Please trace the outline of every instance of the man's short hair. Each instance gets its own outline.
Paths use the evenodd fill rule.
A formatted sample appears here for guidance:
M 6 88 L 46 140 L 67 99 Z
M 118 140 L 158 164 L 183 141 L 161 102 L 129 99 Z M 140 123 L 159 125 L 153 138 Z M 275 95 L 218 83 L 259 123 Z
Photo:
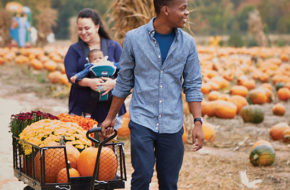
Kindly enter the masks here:
M 155 12 L 157 15 L 160 13 L 162 7 L 167 5 L 172 1 L 174 0 L 154 0 L 154 4 Z

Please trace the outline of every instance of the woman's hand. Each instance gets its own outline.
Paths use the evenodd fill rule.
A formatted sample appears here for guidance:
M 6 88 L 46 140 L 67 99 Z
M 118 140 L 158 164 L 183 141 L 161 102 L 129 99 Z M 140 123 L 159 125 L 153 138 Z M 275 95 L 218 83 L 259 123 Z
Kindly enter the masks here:
M 104 84 L 104 80 L 100 78 L 90 78 L 89 81 L 89 86 L 93 91 L 97 91 L 98 90 L 98 86 L 100 86 Z
M 108 93 L 115 87 L 116 81 L 117 80 L 113 79 L 106 77 L 104 77 L 100 78 L 104 81 L 101 85 L 105 86 L 104 87 L 104 93 L 101 95 L 106 95 Z

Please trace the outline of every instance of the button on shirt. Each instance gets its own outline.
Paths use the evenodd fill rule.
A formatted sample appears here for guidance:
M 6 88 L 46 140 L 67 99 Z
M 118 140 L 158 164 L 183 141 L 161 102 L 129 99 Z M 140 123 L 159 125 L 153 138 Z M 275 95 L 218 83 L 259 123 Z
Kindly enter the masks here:
M 183 122 L 183 109 L 181 92 L 182 88 L 186 96 L 186 101 L 191 102 L 202 102 L 203 96 L 200 90 L 202 82 L 201 70 L 195 43 L 192 37 L 181 29 L 175 29 L 175 36 L 164 62 L 162 65 L 161 53 L 158 43 L 154 37 L 153 18 L 149 23 L 138 28 L 130 31 L 126 35 L 123 50 L 120 60 L 120 70 L 117 79 L 115 88 L 112 92 L 114 96 L 125 98 L 129 95 L 133 87 L 133 92 L 130 104 L 130 119 L 135 123 L 148 128 L 155 132 L 162 133 L 176 133 L 182 128 Z

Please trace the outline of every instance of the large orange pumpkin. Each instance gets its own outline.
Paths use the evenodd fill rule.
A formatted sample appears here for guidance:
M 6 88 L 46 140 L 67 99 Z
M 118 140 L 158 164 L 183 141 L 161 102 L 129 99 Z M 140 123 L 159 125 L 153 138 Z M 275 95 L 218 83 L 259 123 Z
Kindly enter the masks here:
M 122 137 L 127 138 L 130 136 L 130 129 L 128 125 L 129 125 L 130 118 L 129 115 L 129 111 L 127 111 L 123 117 L 122 122 L 121 128 L 119 128 L 117 132 L 118 137 Z
M 215 101 L 211 101 L 207 102 L 208 101 L 202 101 L 201 106 L 202 112 L 202 116 L 207 115 L 210 117 L 214 116 L 215 114 L 215 109 L 214 104 L 215 106 Z
M 237 106 L 234 104 L 233 103 L 222 100 L 218 100 L 216 101 L 215 102 L 215 116 L 220 117 L 218 118 L 223 118 L 230 119 L 234 118 L 237 112 Z
M 271 126 L 270 132 L 270 136 L 271 136 L 273 140 L 278 140 L 282 139 L 283 135 L 283 132 L 287 129 L 289 129 L 289 127 L 287 123 L 283 122 L 279 123 L 275 125 L 272 128 Z
M 116 156 L 112 150 L 113 149 L 111 149 L 107 147 L 103 147 L 101 151 L 101 153 L 99 163 L 99 175 L 98 180 L 113 180 L 115 176 L 117 169 L 117 161 Z M 77 162 L 77 169 L 79 172 L 81 176 L 93 176 L 93 173 L 95 168 L 96 160 L 98 152 L 98 148 L 93 147 L 89 147 L 82 151 Z
M 267 98 L 268 99 L 266 94 L 264 90 L 260 89 L 254 89 L 250 91 L 248 95 L 248 99 L 250 103 L 255 104 L 263 104 L 267 102 Z
M 48 183 L 55 183 L 57 178 L 57 175 L 60 169 L 66 167 L 65 157 L 65 153 L 63 148 L 49 148 L 45 150 L 44 151 L 44 159 L 45 165 L 44 163 L 45 171 L 45 182 Z M 41 168 L 40 151 L 38 151 L 34 159 L 35 165 L 35 171 L 36 179 L 41 180 Z M 51 146 L 55 146 L 58 144 L 56 143 L 52 143 L 48 145 Z
M 80 155 L 80 153 L 78 149 L 71 145 L 66 145 L 66 149 L 67 157 L 68 161 L 69 161 L 72 168 L 77 168 L 77 161 Z

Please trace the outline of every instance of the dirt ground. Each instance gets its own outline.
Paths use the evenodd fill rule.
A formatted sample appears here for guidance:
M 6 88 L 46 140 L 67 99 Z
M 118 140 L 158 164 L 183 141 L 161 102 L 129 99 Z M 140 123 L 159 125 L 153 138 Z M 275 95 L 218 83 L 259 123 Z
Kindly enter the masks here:
M 290 101 L 285 104 L 287 109 L 286 114 L 282 117 L 274 116 L 271 111 L 273 103 L 262 105 L 265 112 L 265 119 L 263 123 L 259 124 L 245 124 L 238 115 L 233 119 L 204 118 L 209 122 L 216 125 L 216 138 L 214 142 L 210 143 L 205 142 L 204 148 L 197 152 L 191 152 L 191 144 L 185 144 L 185 150 L 184 160 L 178 184 L 178 189 L 183 190 L 230 190 L 251 189 L 241 182 L 240 176 L 240 172 L 245 171 L 250 182 L 259 179 L 263 181 L 257 184 L 257 189 L 272 190 L 285 190 L 290 188 L 290 146 L 278 141 L 272 141 L 269 136 L 269 131 L 270 127 L 279 122 L 286 122 L 290 123 Z M 40 110 L 54 114 L 58 114 L 62 112 L 67 112 L 67 98 L 68 88 L 57 85 L 51 85 L 46 78 L 46 72 L 33 71 L 25 66 L 22 67 L 11 63 L 0 66 L 0 105 L 1 126 L 1 154 L 0 158 L 1 162 L 0 189 L 22 189 L 25 185 L 14 177 L 12 172 L 12 153 L 10 135 L 8 131 L 9 116 L 13 113 L 18 113 L 22 111 Z M 276 152 L 276 159 L 273 165 L 268 167 L 253 167 L 249 161 L 249 153 L 251 145 L 258 139 L 263 139 L 271 142 Z M 125 142 L 127 177 L 126 189 L 130 189 L 130 181 L 132 170 L 130 162 L 130 140 L 121 140 Z M 151 186 L 151 190 L 157 190 L 158 186 L 155 172 Z M 188 116 L 186 119 L 192 119 Z

